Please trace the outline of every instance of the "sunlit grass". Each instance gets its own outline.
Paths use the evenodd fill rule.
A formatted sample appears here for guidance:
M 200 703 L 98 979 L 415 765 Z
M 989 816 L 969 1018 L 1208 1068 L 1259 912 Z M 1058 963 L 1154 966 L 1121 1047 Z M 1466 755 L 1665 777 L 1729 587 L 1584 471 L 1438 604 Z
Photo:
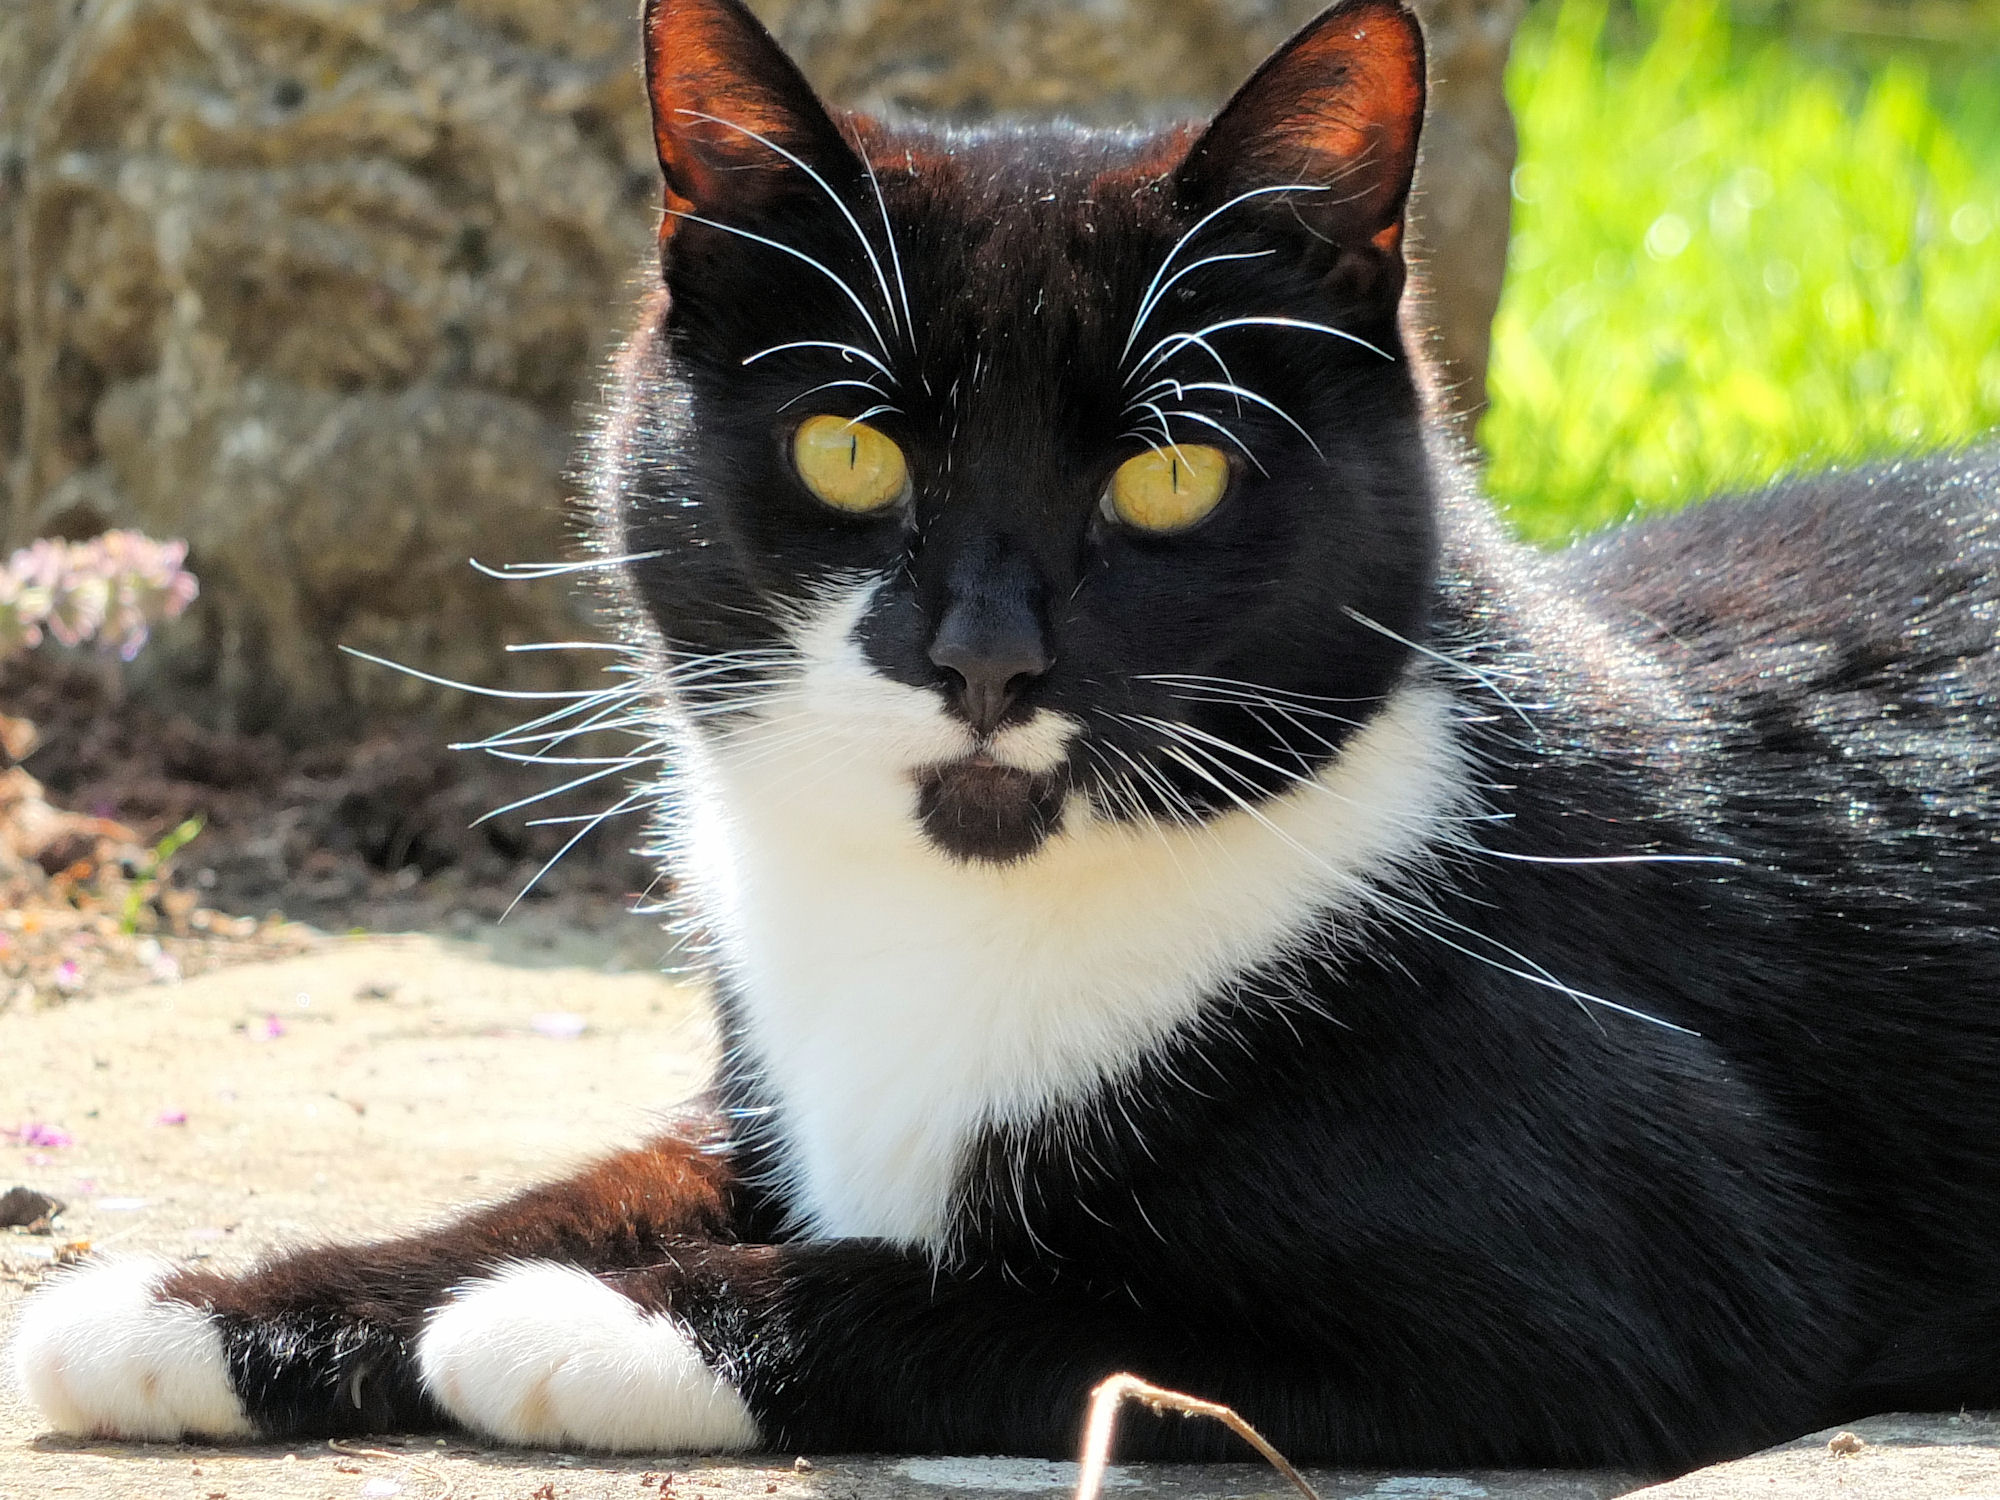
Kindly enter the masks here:
M 1554 0 L 1531 18 L 1518 43 L 1509 84 L 1523 140 L 1509 281 L 1495 330 L 1490 409 L 1480 432 L 1492 460 L 1488 484 L 1526 534 L 1549 540 L 1805 464 L 1964 442 L 2000 425 L 2000 58 L 1947 81 L 1907 54 L 1858 70 L 1773 40 L 1732 36 L 1724 11 L 1710 0 L 1664 0 L 1641 8 L 1648 37 L 1636 45 L 1607 44 L 1604 0 Z

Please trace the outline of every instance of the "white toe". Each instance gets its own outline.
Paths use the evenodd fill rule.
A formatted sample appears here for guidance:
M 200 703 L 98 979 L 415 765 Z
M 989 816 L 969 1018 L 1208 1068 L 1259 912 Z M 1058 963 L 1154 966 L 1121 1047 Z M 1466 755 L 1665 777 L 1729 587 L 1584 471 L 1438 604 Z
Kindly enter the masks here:
M 70 1435 L 168 1441 L 187 1436 L 246 1439 L 254 1431 L 231 1385 L 220 1334 L 206 1313 L 190 1304 L 159 1299 L 154 1291 L 171 1268 L 162 1261 L 137 1259 L 90 1264 L 59 1278 L 26 1302 L 12 1350 L 16 1380 L 53 1429 Z
M 759 1437 L 754 1419 L 735 1388 L 708 1367 L 687 1332 L 672 1317 L 649 1313 L 581 1269 L 550 1262 L 525 1262 L 459 1288 L 452 1301 L 432 1314 L 418 1343 L 417 1360 L 425 1388 L 454 1419 L 475 1430 L 515 1444 L 615 1450 L 735 1451 L 754 1447 Z

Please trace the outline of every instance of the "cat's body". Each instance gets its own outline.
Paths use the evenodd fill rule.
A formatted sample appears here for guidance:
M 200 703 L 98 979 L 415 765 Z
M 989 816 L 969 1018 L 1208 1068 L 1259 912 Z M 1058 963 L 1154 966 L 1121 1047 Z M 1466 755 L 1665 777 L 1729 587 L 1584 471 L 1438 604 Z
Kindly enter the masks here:
M 1350 4 L 1300 34 L 1201 135 L 937 134 L 855 125 L 867 167 L 752 23 L 726 0 L 655 4 L 650 79 L 667 182 L 666 285 L 623 358 L 596 487 L 650 713 L 672 747 L 664 837 L 712 953 L 726 1052 L 715 1100 L 658 1142 L 419 1239 L 288 1256 L 242 1279 L 115 1265 L 61 1282 L 27 1313 L 17 1364 L 58 1426 L 143 1436 L 337 1433 L 452 1420 L 512 1441 L 608 1446 L 1066 1452 L 1090 1382 L 1119 1367 L 1236 1405 L 1294 1457 L 1364 1463 L 1689 1462 L 1886 1406 L 2000 1403 L 2000 645 L 2000 461 L 1936 460 L 1720 503 L 1547 557 L 1505 542 L 1427 425 L 1398 329 L 1401 217 L 1423 94 L 1413 26 L 1384 0 Z M 1218 1431 L 1139 1420 L 1128 1452 L 1216 1454 Z

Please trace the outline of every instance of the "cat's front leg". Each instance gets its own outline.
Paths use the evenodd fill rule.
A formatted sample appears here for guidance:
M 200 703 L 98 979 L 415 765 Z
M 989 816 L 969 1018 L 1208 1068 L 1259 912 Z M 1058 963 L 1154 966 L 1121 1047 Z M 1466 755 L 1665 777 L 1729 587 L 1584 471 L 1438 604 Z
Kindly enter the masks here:
M 308 1249 L 278 1257 L 238 1277 L 141 1260 L 102 1261 L 66 1274 L 28 1301 L 11 1351 L 17 1382 L 52 1428 L 77 1435 L 163 1440 L 187 1437 L 285 1439 L 439 1427 L 448 1415 L 427 1390 L 417 1354 L 426 1329 L 450 1327 L 455 1286 L 504 1282 L 515 1265 L 567 1268 L 571 1285 L 599 1285 L 585 1274 L 656 1263 L 670 1243 L 736 1238 L 746 1208 L 712 1129 L 693 1121 L 690 1127 L 427 1233 L 369 1244 Z M 541 1313 L 565 1319 L 578 1315 L 572 1299 L 543 1302 Z
M 1072 1455 L 1090 1386 L 1116 1369 L 1137 1368 L 1162 1378 L 1191 1373 L 1157 1357 L 1133 1307 L 1046 1283 L 1030 1292 L 990 1267 L 956 1273 L 913 1251 L 866 1239 L 764 1245 L 681 1243 L 655 1266 L 593 1277 L 554 1263 L 516 1265 L 461 1287 L 418 1337 L 418 1362 L 425 1388 L 447 1416 L 473 1432 L 523 1446 L 705 1452 L 759 1446 L 794 1452 L 888 1451 Z
M 1333 1389 L 1311 1359 L 1187 1317 L 1185 1307 L 1143 1310 L 1128 1291 L 1037 1268 L 1030 1287 L 993 1261 L 956 1267 L 881 1240 L 842 1239 L 771 1244 L 682 1244 L 657 1265 L 585 1280 L 566 1267 L 521 1267 L 464 1288 L 421 1334 L 418 1357 L 426 1388 L 452 1419 L 478 1433 L 521 1444 L 671 1451 L 750 1446 L 785 1452 L 897 1452 L 1074 1457 L 1091 1387 L 1119 1369 L 1235 1405 L 1275 1441 L 1313 1455 L 1363 1450 L 1384 1412 Z M 1236 1438 L 1220 1427 L 1132 1411 L 1120 1426 L 1123 1456 L 1209 1460 L 1236 1454 Z M 682 1362 L 691 1348 L 702 1357 L 699 1370 Z

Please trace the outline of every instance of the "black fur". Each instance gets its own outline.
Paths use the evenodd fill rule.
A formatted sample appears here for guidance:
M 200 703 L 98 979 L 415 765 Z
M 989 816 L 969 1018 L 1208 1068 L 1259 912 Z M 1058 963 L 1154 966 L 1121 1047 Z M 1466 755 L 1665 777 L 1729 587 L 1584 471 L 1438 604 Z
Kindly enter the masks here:
M 1884 1408 L 2000 1404 L 2000 478 L 1991 453 L 1816 477 L 1539 555 L 1505 541 L 1428 425 L 1398 317 L 1401 221 L 1422 82 L 1404 66 L 1414 24 L 1389 0 L 1349 0 L 1262 71 L 1205 137 L 1003 129 L 974 133 L 831 120 L 735 0 L 658 0 L 651 74 L 668 186 L 664 287 L 623 359 L 597 481 L 605 546 L 628 557 L 619 601 L 661 671 L 783 642 L 787 612 L 856 571 L 891 576 L 856 633 L 872 669 L 975 716 L 1061 710 L 1086 726 L 1064 766 L 1044 778 L 970 759 L 918 777 L 912 813 L 949 859 L 1029 861 L 1083 797 L 1111 816 L 1200 819 L 1269 800 L 1334 758 L 1398 685 L 1425 679 L 1452 694 L 1478 808 L 1357 934 L 1242 975 L 1207 998 L 1203 1024 L 1066 1114 L 988 1136 L 965 1168 L 948 1255 L 790 1234 L 774 1097 L 742 1035 L 741 997 L 720 988 L 729 1047 L 707 1122 L 433 1236 L 290 1258 L 236 1283 L 190 1274 L 174 1292 L 217 1309 L 253 1419 L 287 1436 L 437 1420 L 410 1367 L 409 1342 L 448 1284 L 512 1256 L 568 1259 L 688 1326 L 779 1448 L 1070 1452 L 1088 1385 L 1119 1367 L 1235 1405 L 1296 1459 L 1368 1464 L 1609 1463 L 1681 1467 Z M 1098 501 L 1110 471 L 1137 451 L 1120 351 L 1153 275 L 1181 235 L 1228 199 L 1303 172 L 1340 190 L 1268 194 L 1214 220 L 1199 251 L 1240 256 L 1174 282 L 1139 342 L 1248 315 L 1328 326 L 1240 325 L 1214 341 L 1234 380 L 1285 411 L 1200 391 L 1182 405 L 1243 439 L 1230 496 L 1190 532 L 1147 536 L 1104 519 Z M 880 426 L 910 455 L 911 504 L 860 519 L 816 502 L 788 465 L 788 432 L 809 411 L 854 416 L 880 403 L 867 361 L 806 339 L 874 349 L 865 318 L 883 323 Z M 955 610 L 969 635 L 1037 664 L 980 707 L 934 646 Z M 914 338 L 828 192 L 865 224 L 876 209 L 870 161 L 900 250 Z M 1217 1428 L 1137 1420 L 1126 1452 L 1207 1457 L 1231 1451 Z M 682 704 L 727 719 L 757 663 L 741 657 L 682 688 Z M 1221 747 L 1201 775 L 1146 720 L 1190 725 Z M 1244 681 L 1267 701 L 1170 692 L 1160 673 Z M 674 113 L 679 98 L 757 121 L 762 144 Z M 1214 379 L 1219 361 L 1188 344 L 1162 365 L 1184 383 Z M 745 232 L 784 241 L 861 290 L 858 307 L 829 276 Z M 1153 771 L 1125 802 L 1106 790 L 1121 762 Z M 1217 441 L 1213 427 L 1174 417 L 1177 441 Z

